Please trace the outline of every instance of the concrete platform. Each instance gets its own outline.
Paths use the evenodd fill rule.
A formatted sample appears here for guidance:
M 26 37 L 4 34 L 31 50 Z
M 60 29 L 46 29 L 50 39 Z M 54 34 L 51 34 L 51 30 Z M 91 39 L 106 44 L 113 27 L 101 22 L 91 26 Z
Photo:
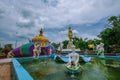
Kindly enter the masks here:
M 7 58 L 5 59 L 0 59 L 0 64 L 4 63 L 8 63 L 12 62 L 12 58 Z

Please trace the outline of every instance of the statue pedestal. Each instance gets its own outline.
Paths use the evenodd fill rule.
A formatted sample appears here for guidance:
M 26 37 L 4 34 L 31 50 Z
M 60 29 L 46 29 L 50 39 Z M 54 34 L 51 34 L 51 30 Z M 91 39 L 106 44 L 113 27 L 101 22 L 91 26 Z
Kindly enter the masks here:
M 104 53 L 105 52 L 101 52 L 100 56 L 98 57 L 102 58 L 105 58 Z
M 67 49 L 71 49 L 72 45 L 74 45 L 72 41 L 69 41 L 67 47 Z

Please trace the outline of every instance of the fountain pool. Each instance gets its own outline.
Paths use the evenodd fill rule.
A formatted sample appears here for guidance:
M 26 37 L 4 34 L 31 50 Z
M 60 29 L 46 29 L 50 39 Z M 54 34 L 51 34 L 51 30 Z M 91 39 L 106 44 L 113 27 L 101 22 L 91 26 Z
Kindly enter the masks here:
M 53 60 L 54 59 L 48 58 L 40 58 L 38 59 L 30 58 L 28 59 L 18 59 L 19 63 L 25 68 L 32 77 L 35 80 L 119 80 L 120 78 L 120 67 L 116 67 L 106 66 L 107 65 L 119 65 L 120 61 L 118 60 L 103 60 L 94 58 L 92 62 L 88 63 L 80 63 L 83 69 L 80 73 L 77 74 L 76 73 L 74 78 L 70 76 L 72 75 L 68 73 L 66 68 L 65 65 L 67 63 L 58 63 Z

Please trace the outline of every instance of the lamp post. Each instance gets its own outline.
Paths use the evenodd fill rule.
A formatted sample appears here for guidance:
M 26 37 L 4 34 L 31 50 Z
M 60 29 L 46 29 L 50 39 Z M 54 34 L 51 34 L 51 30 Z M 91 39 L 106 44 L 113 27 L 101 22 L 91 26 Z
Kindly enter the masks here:
M 3 42 L 2 41 L 4 40 L 0 39 L 0 47 L 2 47 Z

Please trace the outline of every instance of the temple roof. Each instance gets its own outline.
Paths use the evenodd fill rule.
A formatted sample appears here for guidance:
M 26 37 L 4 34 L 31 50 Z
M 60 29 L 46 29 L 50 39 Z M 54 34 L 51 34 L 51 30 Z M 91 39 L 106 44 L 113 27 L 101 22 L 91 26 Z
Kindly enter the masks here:
M 42 41 L 46 42 L 49 41 L 43 34 L 43 29 L 41 27 L 40 32 L 41 33 L 37 36 L 33 38 L 32 39 L 33 42 Z

